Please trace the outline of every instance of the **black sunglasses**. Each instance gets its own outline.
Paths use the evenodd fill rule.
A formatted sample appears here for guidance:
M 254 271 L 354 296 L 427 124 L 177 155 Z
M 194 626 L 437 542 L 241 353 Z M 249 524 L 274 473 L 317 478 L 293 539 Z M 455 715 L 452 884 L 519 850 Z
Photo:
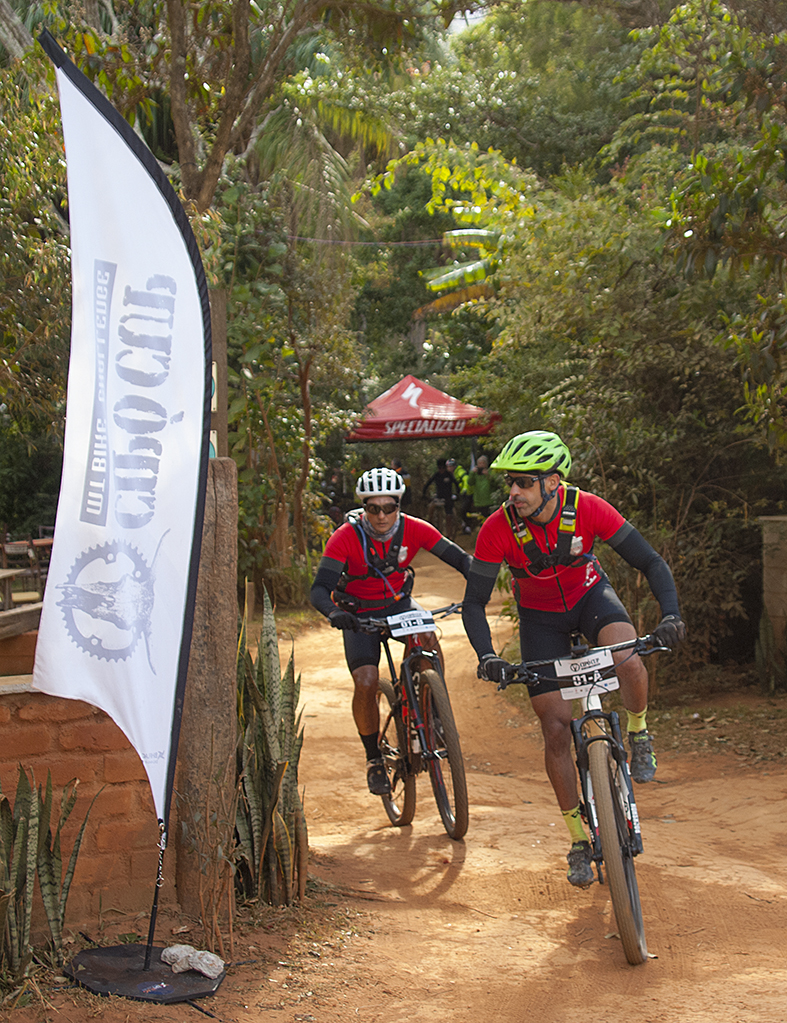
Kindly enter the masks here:
M 528 489 L 546 476 L 542 475 L 513 475 L 505 472 L 504 477 L 505 484 L 509 487 L 516 485 L 520 489 Z
M 373 516 L 381 514 L 387 516 L 393 514 L 398 508 L 398 503 L 381 506 L 373 503 L 367 503 L 364 507 L 367 514 Z

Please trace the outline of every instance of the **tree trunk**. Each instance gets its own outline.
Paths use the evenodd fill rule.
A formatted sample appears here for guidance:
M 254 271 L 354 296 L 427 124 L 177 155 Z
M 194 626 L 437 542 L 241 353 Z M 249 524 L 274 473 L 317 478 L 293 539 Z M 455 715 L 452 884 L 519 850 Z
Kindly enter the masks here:
M 276 509 L 274 526 L 271 536 L 269 548 L 273 554 L 277 567 L 284 569 L 290 567 L 292 562 L 291 551 L 291 545 L 289 535 L 289 510 L 286 503 L 278 503 Z
M 10 55 L 12 59 L 19 60 L 34 46 L 34 40 L 15 11 L 6 0 L 0 0 L 0 42 Z
M 304 438 L 302 446 L 302 454 L 299 475 L 295 485 L 293 499 L 293 526 L 298 554 L 305 555 L 307 550 L 305 522 L 304 522 L 302 498 L 308 482 L 311 450 L 312 428 L 312 408 L 310 394 L 310 371 L 312 360 L 311 355 L 305 363 L 299 366 L 298 378 L 304 419 Z
M 289 567 L 291 563 L 291 547 L 288 530 L 289 524 L 289 510 L 282 478 L 277 459 L 274 438 L 270 426 L 266 410 L 260 396 L 256 396 L 265 427 L 269 446 L 268 453 L 268 462 L 270 474 L 275 481 L 277 492 L 277 502 L 275 516 L 275 523 L 269 547 L 274 554 L 277 566 L 281 568 Z
M 237 532 L 238 510 L 236 467 L 232 459 L 212 459 L 210 463 L 193 632 L 179 748 L 176 788 L 179 797 L 178 810 L 179 823 L 186 825 L 187 835 L 183 835 L 181 826 L 173 830 L 176 837 L 176 880 L 178 900 L 184 912 L 195 917 L 200 914 L 200 859 L 190 848 L 189 840 L 195 828 L 206 827 L 205 812 L 206 800 L 210 800 L 211 766 L 214 778 L 223 778 L 225 766 L 231 759 L 233 768 L 237 736 L 236 692 L 237 602 Z M 234 775 L 233 769 L 225 781 L 225 806 L 232 806 Z M 203 820 L 194 820 L 195 812 L 203 815 Z

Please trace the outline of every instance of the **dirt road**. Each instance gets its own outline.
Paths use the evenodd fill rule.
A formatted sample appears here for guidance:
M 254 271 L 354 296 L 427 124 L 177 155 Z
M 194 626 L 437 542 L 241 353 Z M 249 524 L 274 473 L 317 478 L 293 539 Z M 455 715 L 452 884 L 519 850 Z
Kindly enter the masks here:
M 362 751 L 350 718 L 351 681 L 343 664 L 340 634 L 325 627 L 305 631 L 296 641 L 296 662 L 302 678 L 306 741 L 301 763 L 315 873 L 339 886 L 370 894 L 357 902 L 362 922 L 339 956 L 316 960 L 306 983 L 311 992 L 291 1018 L 331 1023 L 350 1019 L 400 1021 L 428 1018 L 473 1023 L 480 1019 L 557 1023 L 581 1017 L 593 1005 L 599 1019 L 667 1023 L 783 1023 L 787 1018 L 787 871 L 784 840 L 787 774 L 784 770 L 743 768 L 730 756 L 662 756 L 658 781 L 637 790 L 646 851 L 636 862 L 651 960 L 640 968 L 627 966 L 605 887 L 574 891 L 565 880 L 567 835 L 543 771 L 540 736 L 528 718 L 475 676 L 475 660 L 457 617 L 441 624 L 449 685 L 468 769 L 471 821 L 465 841 L 455 844 L 444 834 L 426 777 L 419 778 L 417 815 L 412 827 L 390 828 L 379 800 L 365 792 Z M 457 597 L 457 576 L 434 559 L 421 555 L 415 592 L 425 606 L 437 607 Z
M 529 715 L 475 678 L 475 660 L 457 617 L 441 624 L 449 685 L 467 767 L 471 814 L 466 840 L 455 844 L 444 833 L 426 777 L 419 778 L 417 816 L 409 828 L 391 828 L 379 800 L 366 791 L 363 753 L 350 715 L 351 681 L 344 664 L 341 635 L 323 623 L 299 631 L 295 643 L 296 668 L 301 674 L 306 737 L 301 762 L 311 849 L 310 896 L 305 912 L 268 910 L 256 927 L 238 926 L 235 960 L 216 996 L 200 1003 L 165 1006 L 96 997 L 78 989 L 57 987 L 7 1017 L 13 1023 L 80 1023 L 90 1017 L 105 1023 L 188 1023 L 205 1014 L 224 1023 L 398 1023 L 434 1019 L 444 1023 L 559 1023 L 590 1018 L 619 1023 L 783 1023 L 787 1020 L 787 871 L 784 840 L 787 775 L 781 760 L 748 765 L 731 753 L 678 755 L 662 749 L 658 781 L 637 790 L 646 852 L 636 861 L 651 960 L 638 968 L 627 965 L 605 887 L 576 891 L 565 881 L 567 833 L 543 772 L 540 734 Z M 455 600 L 460 582 L 454 572 L 428 556 L 419 556 L 415 595 L 429 608 Z M 159 924 L 160 940 L 183 941 L 178 920 Z M 301 925 L 291 940 L 281 930 L 294 913 Z M 501 647 L 511 625 L 495 625 Z M 196 924 L 188 940 L 199 940 Z

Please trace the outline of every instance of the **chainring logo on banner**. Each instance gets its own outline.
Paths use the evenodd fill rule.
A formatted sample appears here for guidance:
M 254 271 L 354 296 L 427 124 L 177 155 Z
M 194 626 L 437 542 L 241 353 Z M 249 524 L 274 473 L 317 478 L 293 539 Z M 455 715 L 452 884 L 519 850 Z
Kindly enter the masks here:
M 56 587 L 63 592 L 57 606 L 61 608 L 69 636 L 76 645 L 91 656 L 108 661 L 121 661 L 131 657 L 140 639 L 144 637 L 150 664 L 149 642 L 154 602 L 154 558 L 150 566 L 136 548 L 126 541 L 111 541 L 82 552 L 75 560 L 65 582 Z

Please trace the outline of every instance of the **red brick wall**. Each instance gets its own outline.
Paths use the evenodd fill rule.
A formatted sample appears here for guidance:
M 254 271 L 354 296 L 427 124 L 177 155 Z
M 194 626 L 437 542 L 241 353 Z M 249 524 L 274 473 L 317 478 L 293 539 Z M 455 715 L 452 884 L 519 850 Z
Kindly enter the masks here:
M 21 634 L 0 639 L 0 676 L 12 676 L 28 674 L 32 672 L 37 638 L 37 631 L 32 631 Z
M 123 733 L 105 713 L 87 704 L 34 692 L 3 693 L 0 681 L 0 785 L 13 804 L 20 764 L 34 773 L 36 784 L 46 785 L 47 771 L 51 769 L 54 799 L 53 818 L 57 819 L 63 787 L 72 778 L 79 779 L 78 798 L 61 843 L 65 870 L 74 839 L 94 795 L 101 791 L 93 806 L 83 839 L 67 907 L 66 928 L 95 928 L 101 916 L 105 923 L 116 924 L 136 913 L 149 913 L 154 891 L 158 852 L 158 827 L 145 769 Z M 175 877 L 175 848 L 172 842 L 164 858 L 165 876 Z M 166 883 L 161 894 L 162 903 L 174 905 L 174 885 Z M 146 934 L 147 920 L 141 920 L 125 928 Z

